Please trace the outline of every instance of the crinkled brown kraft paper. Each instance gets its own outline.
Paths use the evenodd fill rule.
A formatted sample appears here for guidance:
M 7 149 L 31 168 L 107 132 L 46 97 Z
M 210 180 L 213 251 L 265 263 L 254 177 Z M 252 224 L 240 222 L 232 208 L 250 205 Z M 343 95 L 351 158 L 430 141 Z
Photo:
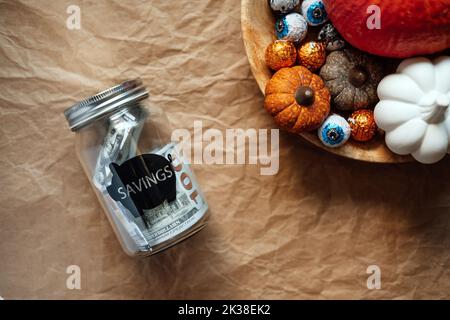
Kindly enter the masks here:
M 322 299 L 338 298 L 361 299 L 450 298 L 450 159 L 428 166 L 417 164 L 379 165 L 340 158 L 313 147 L 297 137 L 280 132 L 280 167 L 277 175 L 262 176 L 257 165 L 194 165 L 194 169 L 210 206 L 211 217 L 208 226 L 196 236 L 158 255 L 145 259 L 131 259 L 122 250 L 89 184 L 75 153 L 74 134 L 70 132 L 62 111 L 75 102 L 125 79 L 141 77 L 151 92 L 151 101 L 164 109 L 172 127 L 192 130 L 195 119 L 203 121 L 203 129 L 252 128 L 276 128 L 263 108 L 263 98 L 250 71 L 240 30 L 240 4 L 239 0 L 128 1 L 48 1 L 0 1 L 0 191 L 0 296 L 6 299 L 36 298 L 89 299 Z M 81 30 L 69 30 L 66 26 L 70 4 L 81 8 Z M 367 267 L 377 265 L 381 272 L 381 289 L 367 289 Z M 82 288 L 70 290 L 66 284 L 72 264 L 80 267 Z

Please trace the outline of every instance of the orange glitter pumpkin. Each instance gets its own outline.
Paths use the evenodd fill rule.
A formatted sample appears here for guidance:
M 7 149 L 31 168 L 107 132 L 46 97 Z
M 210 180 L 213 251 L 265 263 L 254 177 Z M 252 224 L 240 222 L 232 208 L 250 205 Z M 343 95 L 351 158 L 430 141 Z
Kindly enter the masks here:
M 292 133 L 298 134 L 306 131 L 310 131 L 318 128 L 329 114 L 330 108 L 330 93 L 319 76 L 311 72 L 306 68 L 302 66 L 296 66 L 291 68 L 284 68 L 277 71 L 266 85 L 265 94 L 265 108 L 273 117 L 276 123 L 282 128 Z

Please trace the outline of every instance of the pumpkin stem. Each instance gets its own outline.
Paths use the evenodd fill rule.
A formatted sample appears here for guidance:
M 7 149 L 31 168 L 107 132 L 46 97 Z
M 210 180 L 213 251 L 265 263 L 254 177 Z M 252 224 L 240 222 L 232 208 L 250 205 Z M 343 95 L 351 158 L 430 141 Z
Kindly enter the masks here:
M 298 104 L 304 106 L 309 106 L 313 104 L 315 99 L 315 93 L 313 89 L 311 87 L 307 86 L 301 86 L 296 90 L 295 95 L 295 99 L 297 103 Z
M 442 94 L 435 97 L 434 103 L 429 106 L 428 107 L 428 114 L 423 119 L 429 123 L 437 123 L 442 122 L 450 103 L 449 99 L 446 95 Z
M 351 84 L 357 88 L 361 87 L 367 80 L 368 79 L 368 75 L 367 71 L 364 67 L 358 66 L 353 68 L 349 71 L 349 80 Z

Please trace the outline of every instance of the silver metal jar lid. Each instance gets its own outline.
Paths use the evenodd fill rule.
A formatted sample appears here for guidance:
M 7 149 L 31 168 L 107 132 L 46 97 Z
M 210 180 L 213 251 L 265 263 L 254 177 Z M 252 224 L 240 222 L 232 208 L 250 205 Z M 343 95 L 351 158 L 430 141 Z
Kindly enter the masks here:
M 149 95 L 147 89 L 142 85 L 142 81 L 138 79 L 126 81 L 118 85 L 103 91 L 97 94 L 75 104 L 64 111 L 64 114 L 69 124 L 71 130 L 75 131 L 92 122 L 106 116 L 119 110 L 126 106 L 130 106 L 141 100 L 146 99 Z

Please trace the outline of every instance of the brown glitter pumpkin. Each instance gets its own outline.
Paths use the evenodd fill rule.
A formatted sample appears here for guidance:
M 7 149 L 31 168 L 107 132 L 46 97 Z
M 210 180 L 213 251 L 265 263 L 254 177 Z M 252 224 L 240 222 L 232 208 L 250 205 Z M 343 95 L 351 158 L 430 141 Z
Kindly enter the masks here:
M 327 56 L 326 62 L 320 70 L 320 75 L 324 81 L 330 92 L 334 105 L 341 110 L 354 110 L 372 107 L 378 102 L 377 91 L 377 87 L 383 76 L 383 70 L 381 64 L 377 62 L 375 58 L 359 51 L 354 49 L 346 49 L 341 51 L 334 51 Z
M 313 130 L 318 128 L 329 114 L 330 108 L 330 95 L 321 78 L 302 66 L 296 66 L 291 68 L 284 68 L 277 71 L 266 85 L 265 94 L 265 108 L 273 117 L 276 123 L 282 128 L 292 133 L 298 134 L 302 132 Z

